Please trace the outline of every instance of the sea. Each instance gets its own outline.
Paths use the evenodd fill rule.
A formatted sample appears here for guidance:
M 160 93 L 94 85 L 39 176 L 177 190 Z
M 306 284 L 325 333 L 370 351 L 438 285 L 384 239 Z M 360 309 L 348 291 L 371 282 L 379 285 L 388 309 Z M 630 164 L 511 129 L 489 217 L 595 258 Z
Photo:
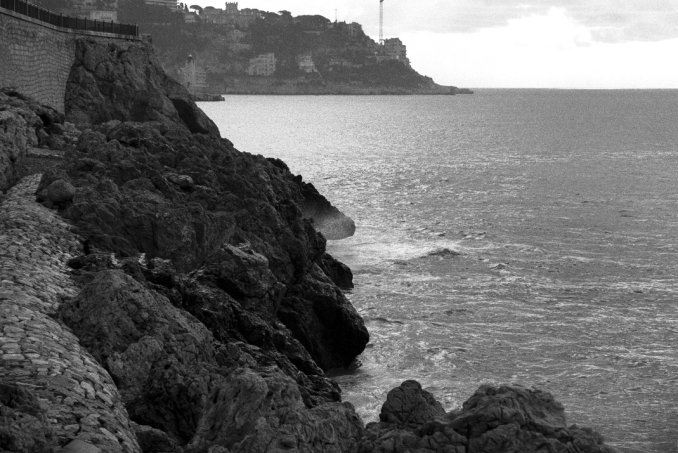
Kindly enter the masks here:
M 199 104 L 239 150 L 282 159 L 357 223 L 354 237 L 328 243 L 328 251 L 353 269 L 355 288 L 346 295 L 364 319 L 372 337 L 355 371 L 335 374 L 345 400 L 351 402 L 366 422 L 377 420 L 388 390 L 411 378 L 417 380 L 449 410 L 459 407 L 482 384 L 516 384 L 548 391 L 565 406 L 568 423 L 595 428 L 620 452 L 678 452 L 678 91 L 476 90 L 475 95 L 447 96 L 225 96 L 225 102 Z

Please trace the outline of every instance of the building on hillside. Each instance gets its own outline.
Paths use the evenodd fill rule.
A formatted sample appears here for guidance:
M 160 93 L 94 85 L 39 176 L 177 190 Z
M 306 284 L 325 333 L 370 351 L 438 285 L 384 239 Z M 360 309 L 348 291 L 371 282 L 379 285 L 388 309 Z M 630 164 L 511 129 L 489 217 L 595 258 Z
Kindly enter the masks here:
M 236 18 L 236 24 L 239 28 L 244 29 L 248 28 L 253 23 L 258 19 L 263 19 L 264 17 L 263 11 L 256 9 L 245 8 L 245 9 L 238 11 Z
M 225 5 L 225 10 L 226 14 L 236 15 L 239 13 L 238 6 L 238 2 L 226 2 Z
M 331 57 L 328 62 L 328 67 L 330 71 L 345 69 L 349 68 L 353 69 L 354 68 L 361 68 L 365 65 L 359 63 L 355 63 L 347 59 L 338 57 Z
M 244 39 L 247 37 L 247 33 L 244 32 L 238 29 L 234 29 L 229 31 L 226 35 L 227 39 L 230 43 L 239 43 Z
M 395 60 L 400 61 L 409 66 L 409 61 L 407 55 L 406 47 L 399 38 L 391 38 L 384 41 L 383 50 L 383 54 L 387 60 Z
M 275 72 L 276 68 L 276 59 L 274 53 L 265 53 L 258 56 L 249 60 L 249 66 L 247 70 L 247 74 L 251 76 L 259 76 L 268 77 L 272 76 Z
M 147 5 L 160 6 L 165 7 L 173 11 L 177 10 L 178 9 L 178 5 L 177 0 L 144 0 L 144 1 Z
M 118 14 L 116 10 L 90 10 L 88 17 L 89 19 L 101 21 L 106 22 L 118 22 Z
M 186 12 L 186 10 L 183 14 L 184 19 L 184 23 L 195 23 L 199 22 L 199 18 L 197 14 L 194 12 Z
M 223 25 L 229 23 L 229 18 L 227 14 L 222 10 L 209 6 L 204 8 L 200 14 L 200 18 L 201 22 L 205 23 L 214 24 L 219 24 Z
M 300 71 L 308 74 L 318 72 L 313 60 L 311 54 L 304 54 L 297 57 L 298 68 Z
M 199 67 L 195 59 L 192 55 L 189 55 L 185 65 L 179 69 L 179 80 L 181 84 L 185 86 L 191 95 L 196 96 L 200 96 L 205 94 L 207 90 L 206 72 Z
M 100 1 L 94 0 L 74 0 L 69 3 L 67 8 L 60 9 L 59 12 L 63 14 L 79 18 L 102 21 L 111 22 L 109 21 L 117 22 L 118 17 L 117 13 L 118 7 L 118 0 L 104 0 Z
M 348 36 L 353 39 L 357 38 L 363 34 L 362 25 L 358 23 L 354 22 L 353 23 L 347 24 L 346 28 Z

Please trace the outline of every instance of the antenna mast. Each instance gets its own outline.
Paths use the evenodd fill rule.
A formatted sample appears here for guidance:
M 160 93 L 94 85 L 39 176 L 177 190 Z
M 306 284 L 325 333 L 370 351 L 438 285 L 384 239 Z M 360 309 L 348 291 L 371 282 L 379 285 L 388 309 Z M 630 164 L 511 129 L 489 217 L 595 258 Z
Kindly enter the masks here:
M 380 0 L 380 8 L 379 29 L 379 44 L 382 45 L 384 44 L 383 31 L 383 4 L 384 0 Z

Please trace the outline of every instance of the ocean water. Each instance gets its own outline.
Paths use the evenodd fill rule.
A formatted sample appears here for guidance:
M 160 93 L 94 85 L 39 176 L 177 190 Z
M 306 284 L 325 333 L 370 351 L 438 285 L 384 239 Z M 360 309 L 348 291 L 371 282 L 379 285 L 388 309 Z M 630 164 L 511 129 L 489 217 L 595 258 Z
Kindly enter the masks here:
M 343 388 L 344 399 L 353 403 L 366 421 L 375 420 L 388 390 L 407 379 L 416 379 L 449 409 L 460 406 L 481 383 L 516 383 L 549 391 L 565 406 L 569 422 L 593 427 L 622 452 L 678 452 L 678 91 L 603 91 L 479 90 L 474 96 L 330 97 L 227 96 L 224 103 L 204 103 L 200 105 L 239 150 L 281 158 L 357 222 L 355 237 L 328 243 L 329 252 L 353 268 L 356 288 L 347 295 L 365 319 L 372 336 L 357 372 L 335 376 Z

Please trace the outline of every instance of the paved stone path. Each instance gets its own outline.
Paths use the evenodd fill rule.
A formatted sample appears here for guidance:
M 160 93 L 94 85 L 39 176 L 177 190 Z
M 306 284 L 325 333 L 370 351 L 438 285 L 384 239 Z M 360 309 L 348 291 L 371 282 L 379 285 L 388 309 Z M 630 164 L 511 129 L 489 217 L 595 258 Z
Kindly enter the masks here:
M 76 440 L 67 451 L 91 451 L 92 445 L 105 452 L 136 452 L 140 450 L 131 428 L 127 413 L 111 377 L 79 344 L 78 339 L 65 327 L 50 317 L 58 307 L 62 297 L 72 297 L 79 291 L 68 274 L 66 261 L 81 252 L 81 242 L 70 226 L 54 212 L 35 202 L 35 194 L 41 175 L 37 174 L 25 178 L 0 199 L 0 382 L 22 386 L 38 397 L 46 413 L 49 424 L 58 438 L 60 446 Z M 91 445 L 83 450 L 84 441 Z

